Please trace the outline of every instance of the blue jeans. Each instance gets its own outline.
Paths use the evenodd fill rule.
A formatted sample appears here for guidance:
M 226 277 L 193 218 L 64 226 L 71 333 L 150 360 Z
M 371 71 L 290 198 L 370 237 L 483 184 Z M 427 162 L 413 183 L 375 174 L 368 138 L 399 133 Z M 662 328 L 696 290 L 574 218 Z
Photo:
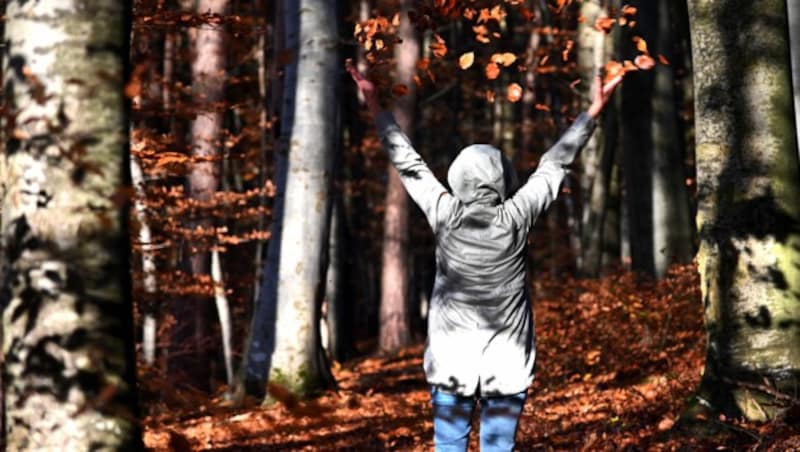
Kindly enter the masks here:
M 434 444 L 436 452 L 461 452 L 467 450 L 468 438 L 471 428 L 471 418 L 476 399 L 470 396 L 462 396 L 444 391 L 434 387 L 431 391 L 434 419 Z M 515 436 L 519 419 L 526 397 L 526 391 L 516 394 L 507 396 L 485 397 L 480 398 L 481 411 L 480 426 L 480 452 L 501 451 L 512 451 L 515 444 Z

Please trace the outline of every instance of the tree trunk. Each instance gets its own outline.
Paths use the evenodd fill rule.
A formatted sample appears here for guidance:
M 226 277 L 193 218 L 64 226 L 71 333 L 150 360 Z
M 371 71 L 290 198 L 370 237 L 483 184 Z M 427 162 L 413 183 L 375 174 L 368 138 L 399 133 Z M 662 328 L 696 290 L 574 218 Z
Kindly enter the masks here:
M 333 153 L 337 135 L 336 120 L 338 105 L 336 86 L 340 77 L 337 50 L 337 10 L 334 0 L 287 1 L 282 4 L 286 47 L 295 57 L 285 70 L 283 107 L 281 114 L 281 155 L 276 156 L 276 196 L 273 209 L 274 218 L 271 240 L 265 265 L 264 283 L 254 325 L 254 338 L 251 342 L 247 371 L 248 387 L 254 382 L 264 382 L 264 375 L 269 368 L 269 381 L 281 385 L 297 396 L 304 397 L 319 388 L 329 376 L 329 370 L 320 360 L 320 306 L 325 284 L 325 256 L 327 247 Z
M 791 66 L 795 119 L 795 126 L 796 134 L 800 135 L 800 105 L 800 4 L 796 1 L 790 0 L 786 0 L 788 19 L 788 25 L 790 41 Z M 798 146 L 798 154 L 800 157 L 800 146 Z
M 187 179 L 189 198 L 208 203 L 218 188 L 220 176 L 219 153 L 219 143 L 223 119 L 217 103 L 224 101 L 225 65 L 224 32 L 211 24 L 205 24 L 197 28 L 193 44 L 195 56 L 191 69 L 193 97 L 196 103 L 196 116 L 191 125 L 191 154 L 193 158 Z M 201 346 L 204 336 L 209 334 L 208 323 L 211 312 L 210 298 L 202 296 L 196 296 L 189 299 L 177 300 L 182 304 L 173 310 L 179 323 L 172 339 L 175 346 L 191 342 L 191 352 L 186 359 L 171 358 L 170 367 L 185 376 L 191 377 L 190 381 L 202 389 L 208 386 L 210 377 L 208 360 Z M 209 275 L 210 265 L 210 253 L 201 246 L 190 244 L 189 259 L 190 271 L 195 278 Z M 197 14 L 224 14 L 228 0 L 199 0 L 196 9 Z M 199 218 L 193 221 L 192 227 L 207 229 L 214 226 L 211 218 Z
M 705 370 L 699 396 L 703 405 L 756 420 L 774 417 L 778 412 L 775 390 L 796 397 L 800 359 L 798 332 L 800 325 L 800 202 L 800 170 L 798 162 L 791 89 L 786 3 L 782 0 L 755 2 L 739 0 L 694 0 L 689 2 L 696 89 L 695 103 L 697 151 L 699 252 L 697 257 L 709 339 Z
M 659 64 L 652 70 L 633 72 L 627 76 L 623 86 L 622 117 L 626 191 L 630 220 L 632 264 L 633 269 L 657 278 L 663 277 L 670 263 L 690 261 L 692 249 L 692 234 L 689 216 L 689 203 L 683 168 L 684 146 L 678 135 L 674 71 L 671 66 Z M 672 35 L 668 0 L 650 1 L 637 0 L 630 4 L 638 7 L 637 27 L 653 55 L 664 54 L 669 60 L 672 56 Z M 624 39 L 623 53 L 632 57 L 635 44 Z
M 411 343 L 408 295 L 409 278 L 408 269 L 408 210 L 409 203 L 408 196 L 395 169 L 390 167 L 385 206 L 384 229 L 382 262 L 379 347 L 382 351 L 391 352 Z M 395 82 L 406 85 L 409 89 L 409 93 L 396 101 L 393 112 L 400 127 L 409 137 L 413 136 L 413 124 L 416 99 L 416 85 L 413 80 L 419 55 L 419 41 L 411 21 L 406 19 L 407 15 L 403 12 L 399 33 L 402 44 L 396 47 L 397 73 Z M 405 12 L 411 8 L 411 1 L 403 0 L 401 9 Z
M 5 36 L 7 59 L 3 75 L 8 109 L 3 130 L 14 131 L 4 137 L 7 193 L 2 202 L 4 259 L 2 280 L 5 395 L 6 447 L 10 450 L 142 450 L 135 399 L 133 342 L 128 259 L 127 210 L 115 202 L 127 181 L 127 137 L 128 123 L 123 92 L 127 69 L 130 4 L 114 0 L 41 2 L 14 0 L 7 2 Z

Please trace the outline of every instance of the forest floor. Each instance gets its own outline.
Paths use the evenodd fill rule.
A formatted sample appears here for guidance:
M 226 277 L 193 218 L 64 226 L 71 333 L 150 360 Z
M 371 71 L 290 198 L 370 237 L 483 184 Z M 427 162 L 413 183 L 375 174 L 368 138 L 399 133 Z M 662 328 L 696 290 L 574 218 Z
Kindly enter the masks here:
M 676 267 L 662 283 L 639 283 L 630 273 L 619 273 L 596 280 L 538 281 L 534 286 L 537 339 L 537 377 L 529 391 L 517 438 L 520 450 L 800 450 L 800 436 L 796 415 L 767 424 L 755 425 L 732 419 L 700 419 L 690 423 L 676 421 L 700 381 L 705 351 L 702 310 L 695 267 Z M 279 403 L 264 408 L 254 403 L 236 409 L 223 400 L 183 395 L 184 409 L 168 409 L 162 399 L 145 403 L 150 414 L 145 420 L 145 444 L 152 450 L 245 451 L 280 450 L 432 450 L 432 424 L 428 390 L 422 371 L 422 345 L 414 345 L 391 357 L 370 356 L 333 366 L 339 387 L 308 401 Z M 472 433 L 470 450 L 478 450 L 477 424 Z M 688 426 L 700 422 L 706 427 L 703 435 Z

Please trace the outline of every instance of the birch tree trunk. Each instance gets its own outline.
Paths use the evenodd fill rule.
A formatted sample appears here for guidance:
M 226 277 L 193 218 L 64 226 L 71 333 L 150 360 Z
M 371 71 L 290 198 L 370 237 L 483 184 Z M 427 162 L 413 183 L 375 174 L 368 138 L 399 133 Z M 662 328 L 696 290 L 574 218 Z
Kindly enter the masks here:
M 337 17 L 336 1 L 332 0 L 287 0 L 282 3 L 285 45 L 295 58 L 285 69 L 283 107 L 281 113 L 281 154 L 276 160 L 276 196 L 273 207 L 274 219 L 264 274 L 264 283 L 256 315 L 247 368 L 248 385 L 261 381 L 269 368 L 269 381 L 282 385 L 299 397 L 307 396 L 325 382 L 329 371 L 320 360 L 321 350 L 319 326 L 321 298 L 325 287 L 325 255 L 327 250 L 333 153 L 338 133 L 336 129 L 338 102 L 336 86 L 339 80 Z
M 699 252 L 697 257 L 709 340 L 705 370 L 699 396 L 701 404 L 756 420 L 771 418 L 779 412 L 775 391 L 796 396 L 800 366 L 800 210 L 800 180 L 792 100 L 786 8 L 784 0 L 747 1 L 739 0 L 693 0 L 689 2 L 694 65 L 697 154 Z
M 130 4 L 114 0 L 32 2 L 24 0 L 7 1 L 5 36 L 7 57 L 3 73 L 8 114 L 4 119 L 4 139 L 8 191 L 3 199 L 2 237 L 4 248 L 2 279 L 6 446 L 10 450 L 138 450 L 143 448 L 136 418 L 127 221 L 127 210 L 115 201 L 127 181 L 127 135 L 128 123 L 123 92 L 127 69 Z
M 408 259 L 408 215 L 409 203 L 408 196 L 395 169 L 390 166 L 385 205 L 384 229 L 382 261 L 379 346 L 382 351 L 392 352 L 411 342 L 408 294 L 409 288 Z M 393 111 L 399 126 L 409 137 L 413 136 L 413 125 L 416 100 L 416 85 L 413 80 L 419 55 L 419 41 L 413 26 L 406 13 L 412 5 L 410 0 L 403 0 L 399 36 L 403 42 L 396 47 L 397 72 L 395 82 L 406 85 L 409 89 L 409 93 L 396 101 Z
M 626 194 L 630 217 L 632 268 L 658 278 L 663 277 L 670 263 L 690 261 L 692 249 L 692 234 L 689 216 L 689 202 L 683 169 L 684 145 L 678 132 L 674 73 L 671 66 L 659 64 L 652 70 L 630 73 L 623 86 L 622 117 Z M 636 0 L 629 4 L 638 7 L 637 27 L 653 55 L 662 54 L 672 59 L 672 35 L 668 0 Z M 625 40 L 629 51 L 634 52 L 633 42 Z

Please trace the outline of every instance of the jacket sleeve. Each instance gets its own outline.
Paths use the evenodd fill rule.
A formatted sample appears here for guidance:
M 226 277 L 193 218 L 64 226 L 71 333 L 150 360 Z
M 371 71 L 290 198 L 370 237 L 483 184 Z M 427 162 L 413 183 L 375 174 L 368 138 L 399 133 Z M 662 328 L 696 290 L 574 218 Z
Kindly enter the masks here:
M 414 149 L 409 139 L 402 131 L 390 112 L 383 111 L 376 118 L 376 125 L 384 148 L 388 154 L 389 160 L 397 171 L 406 190 L 415 203 L 421 208 L 433 230 L 435 231 L 447 204 L 452 203 L 454 198 L 438 180 L 421 157 Z
M 571 126 L 561 137 L 542 157 L 536 170 L 507 203 L 511 211 L 525 224 L 530 225 L 556 199 L 566 171 L 564 167 L 572 163 L 576 155 L 585 145 L 595 128 L 596 121 L 584 112 L 579 115 Z

